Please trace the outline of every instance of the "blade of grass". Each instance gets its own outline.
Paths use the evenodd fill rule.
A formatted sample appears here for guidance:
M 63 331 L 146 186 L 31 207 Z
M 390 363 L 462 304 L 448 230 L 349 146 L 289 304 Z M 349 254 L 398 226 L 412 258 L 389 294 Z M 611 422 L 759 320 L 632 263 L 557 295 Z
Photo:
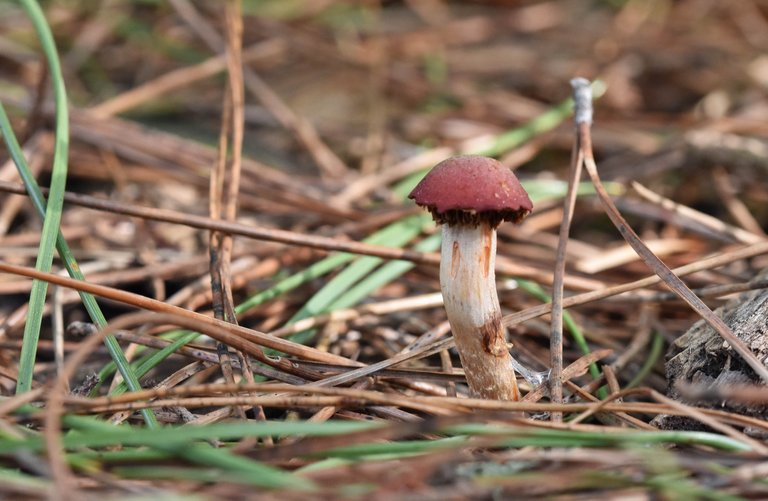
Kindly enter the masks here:
M 128 425 L 115 426 L 87 418 L 78 417 L 68 418 L 67 423 L 76 427 L 77 431 L 69 433 L 64 440 L 65 446 L 69 447 L 67 440 L 74 444 L 81 443 L 94 436 L 118 436 L 128 434 L 133 435 L 150 430 L 155 438 L 149 438 L 139 444 L 148 446 L 161 453 L 183 458 L 191 463 L 217 469 L 228 474 L 235 475 L 241 479 L 249 479 L 249 483 L 266 488 L 282 488 L 291 487 L 303 490 L 311 489 L 314 485 L 311 481 L 296 476 L 276 468 L 233 453 L 225 448 L 215 448 L 205 443 L 194 443 L 195 441 L 222 437 L 213 437 L 223 429 L 231 425 L 189 426 L 168 427 L 161 430 L 138 429 Z M 240 438 L 250 435 L 244 428 L 240 428 Z M 125 438 L 118 438 L 114 445 L 126 443 Z M 76 444 L 71 448 L 80 448 Z
M 137 365 L 131 366 L 136 377 L 141 378 L 164 360 L 174 354 L 181 347 L 195 340 L 200 334 L 195 332 L 187 331 L 183 331 L 180 337 L 165 347 L 152 353 L 143 359 Z M 110 395 L 118 395 L 123 393 L 129 389 L 125 381 L 121 381 L 110 393 Z
M 316 263 L 302 271 L 282 280 L 274 286 L 254 295 L 236 307 L 236 313 L 241 314 L 252 308 L 292 290 L 309 281 L 318 278 L 343 265 L 356 259 L 357 255 L 346 253 L 338 253 L 330 256 Z M 398 234 L 401 228 L 396 222 L 374 233 L 363 241 L 370 244 L 383 245 Z
M 633 378 L 624 388 L 627 389 L 638 386 L 652 371 L 654 367 L 663 354 L 664 350 L 664 339 L 660 332 L 656 332 L 653 337 L 650 351 L 644 360 L 642 366 L 638 372 Z
M 35 268 L 47 272 L 51 270 L 56 240 L 60 224 L 63 202 L 63 195 L 66 183 L 69 135 L 69 125 L 67 103 L 67 98 L 55 45 L 51 31 L 37 2 L 30 0 L 22 0 L 22 5 L 33 25 L 46 57 L 52 79 L 56 109 L 54 158 L 52 167 L 49 198 L 44 217 L 43 225 Z M 30 295 L 28 316 L 25 326 L 20 358 L 16 392 L 20 393 L 31 390 L 37 349 L 46 298 L 48 283 L 34 279 Z
M 423 440 L 416 440 L 361 444 L 337 448 L 323 453 L 323 457 L 328 457 L 363 460 L 380 460 L 385 455 L 388 460 L 442 449 L 459 447 L 467 444 L 470 436 L 464 435 L 458 435 L 446 438 Z
M 576 430 L 529 428 L 481 423 L 468 423 L 442 428 L 451 437 L 437 441 L 431 440 L 364 444 L 333 449 L 317 455 L 323 457 L 362 457 L 375 455 L 423 452 L 437 448 L 462 446 L 468 437 L 499 437 L 494 446 L 513 447 L 537 446 L 544 447 L 606 447 L 660 444 L 697 445 L 735 452 L 751 451 L 749 445 L 729 437 L 707 432 L 671 431 L 599 431 L 595 432 Z M 64 446 L 68 449 L 111 447 L 117 445 L 125 447 L 148 446 L 159 450 L 163 453 L 186 454 L 183 449 L 193 442 L 203 440 L 238 440 L 244 437 L 286 436 L 302 436 L 325 437 L 357 433 L 384 426 L 380 423 L 337 421 L 315 422 L 274 422 L 270 421 L 226 423 L 203 426 L 186 426 L 168 427 L 161 430 L 141 429 L 126 425 L 114 426 L 87 418 L 67 416 L 65 422 L 79 426 L 80 431 L 67 434 L 63 439 Z M 45 448 L 41 437 L 37 436 L 22 440 L 14 439 L 0 440 L 0 454 L 6 455 L 22 449 L 38 452 Z M 223 466 L 228 460 L 214 454 L 195 462 Z M 195 453 L 205 445 L 200 444 L 193 447 Z M 241 466 L 247 470 L 251 466 Z
M 599 447 L 636 444 L 646 445 L 653 444 L 704 445 L 727 451 L 748 451 L 752 448 L 744 443 L 722 435 L 706 432 L 678 431 L 598 431 L 594 432 L 562 429 L 524 428 L 500 425 L 472 423 L 447 427 L 444 431 L 457 434 L 477 436 L 486 435 L 508 435 L 503 440 L 504 445 L 510 447 L 536 446 L 547 447 Z
M 569 313 L 564 311 L 563 314 L 563 321 L 565 326 L 568 330 L 584 355 L 588 355 L 591 351 L 588 343 L 583 333 L 578 325 Z M 532 296 L 544 302 L 551 302 L 551 298 L 541 286 L 534 282 L 518 279 L 519 287 Z M 601 376 L 601 371 L 594 363 L 589 366 L 590 373 L 594 379 L 599 379 Z
M 235 471 L 224 471 L 208 468 L 197 468 L 178 466 L 165 466 L 153 465 L 151 466 L 124 466 L 112 468 L 110 472 L 121 478 L 143 480 L 168 480 L 176 482 L 187 481 L 202 483 L 220 484 L 224 482 L 238 483 L 265 488 L 290 488 L 295 486 L 296 480 L 303 480 L 292 475 L 287 484 L 265 483 L 261 477 Z
M 112 450 L 96 451 L 98 450 L 87 450 L 71 453 L 66 456 L 71 465 L 88 470 L 89 466 L 100 462 L 107 463 L 136 463 L 148 461 L 160 461 L 168 459 L 173 456 L 164 451 L 141 447 L 137 448 L 123 448 Z
M 247 436 L 257 438 L 272 436 L 333 436 L 368 430 L 384 425 L 379 423 L 363 422 L 330 421 L 321 423 L 307 422 L 284 422 L 270 421 L 221 423 L 203 426 L 171 426 L 160 429 L 139 428 L 126 425 L 116 426 L 94 420 L 74 419 L 67 415 L 64 420 L 65 424 L 77 426 L 81 431 L 67 434 L 61 438 L 66 449 L 92 448 L 118 446 L 146 446 L 166 451 L 171 448 L 187 445 L 192 442 L 203 440 L 237 440 Z M 45 445 L 40 435 L 21 440 L 17 439 L 0 440 L 0 454 L 9 454 L 21 449 L 28 449 L 34 452 L 43 450 Z
M 0 468 L 0 483 L 3 487 L 4 495 L 7 495 L 7 491 L 23 492 L 30 495 L 38 495 L 43 496 L 47 493 L 50 493 L 51 485 L 50 483 L 37 477 L 30 476 L 14 469 Z
M 233 453 L 223 448 L 214 448 L 207 444 L 182 445 L 178 447 L 162 448 L 167 451 L 182 457 L 188 461 L 205 466 L 216 468 L 228 474 L 236 475 L 264 488 L 290 488 L 298 490 L 309 490 L 316 486 L 313 482 L 282 470 Z
M 397 261 L 388 262 L 342 294 L 331 304 L 328 310 L 331 311 L 352 307 L 367 297 L 374 291 L 398 278 L 416 265 L 410 261 Z M 414 250 L 421 252 L 431 252 L 439 249 L 441 241 L 441 235 L 437 233 L 428 237 L 415 245 Z
M 381 264 L 383 260 L 377 257 L 365 256 L 357 259 L 319 290 L 287 323 L 290 324 L 302 319 L 328 311 L 334 302 L 362 278 L 370 274 L 372 270 Z M 387 240 L 385 246 L 400 247 L 417 236 L 427 222 L 427 218 L 420 215 L 407 218 L 391 225 L 385 229 L 391 234 Z M 302 337 L 307 337 L 307 333 L 300 333 L 290 338 L 301 342 Z

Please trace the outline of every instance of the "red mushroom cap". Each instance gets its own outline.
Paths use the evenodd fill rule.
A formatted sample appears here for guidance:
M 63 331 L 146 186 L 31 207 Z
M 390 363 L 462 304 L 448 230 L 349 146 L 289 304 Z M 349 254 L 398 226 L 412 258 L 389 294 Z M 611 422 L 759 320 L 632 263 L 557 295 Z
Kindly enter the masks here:
M 533 209 L 531 200 L 515 175 L 506 167 L 495 159 L 481 156 L 457 156 L 443 161 L 434 167 L 413 190 L 408 196 L 419 205 L 428 208 L 437 222 L 441 224 L 467 224 L 476 225 L 485 222 L 496 228 L 503 220 L 519 222 Z

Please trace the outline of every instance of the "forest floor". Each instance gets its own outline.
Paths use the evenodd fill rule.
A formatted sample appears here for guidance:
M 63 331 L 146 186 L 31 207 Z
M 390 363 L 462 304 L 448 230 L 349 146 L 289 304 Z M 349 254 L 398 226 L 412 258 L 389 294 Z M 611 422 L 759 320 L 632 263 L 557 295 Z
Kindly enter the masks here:
M 653 0 L 475 1 L 420 0 L 351 2 L 340 0 L 45 2 L 43 10 L 61 65 L 52 65 L 26 7 L 36 2 L 0 0 L 0 102 L 10 118 L 0 150 L 0 496 L 18 498 L 163 497 L 171 494 L 216 499 L 270 498 L 461 499 L 767 499 L 768 491 L 767 292 L 768 242 L 768 1 Z M 497 288 L 513 356 L 530 371 L 519 378 L 521 401 L 472 399 L 446 320 L 439 284 L 440 228 L 406 196 L 428 168 L 457 153 L 490 155 L 514 171 L 529 193 L 535 208 L 521 224 L 498 227 Z M 591 142 L 598 174 L 622 221 L 615 223 L 586 172 L 580 178 L 567 245 L 558 252 L 564 210 L 578 142 L 569 100 L 574 76 L 596 82 Z M 563 400 L 550 396 L 552 318 L 563 317 Z M 45 227 L 30 188 L 34 179 L 52 191 Z M 564 267 L 562 300 L 551 301 L 559 267 Z M 51 268 L 48 264 L 58 229 L 63 235 Z M 709 309 L 718 310 L 725 323 L 715 331 Z M 65 88 L 69 116 L 55 103 Z M 665 276 L 657 257 L 684 280 Z M 63 198 L 60 224 L 53 218 Z

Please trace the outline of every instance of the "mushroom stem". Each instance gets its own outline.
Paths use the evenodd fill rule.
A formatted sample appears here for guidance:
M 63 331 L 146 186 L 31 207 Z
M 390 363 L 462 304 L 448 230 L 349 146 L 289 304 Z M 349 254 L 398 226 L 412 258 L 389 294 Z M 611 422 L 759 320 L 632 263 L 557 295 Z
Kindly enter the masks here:
M 470 389 L 475 395 L 483 398 L 501 400 L 519 400 L 520 395 L 506 340 L 505 331 L 501 323 L 501 313 L 496 288 L 495 277 L 496 229 L 485 221 L 477 225 L 458 223 L 443 225 L 443 238 L 441 250 L 440 282 L 447 315 Z

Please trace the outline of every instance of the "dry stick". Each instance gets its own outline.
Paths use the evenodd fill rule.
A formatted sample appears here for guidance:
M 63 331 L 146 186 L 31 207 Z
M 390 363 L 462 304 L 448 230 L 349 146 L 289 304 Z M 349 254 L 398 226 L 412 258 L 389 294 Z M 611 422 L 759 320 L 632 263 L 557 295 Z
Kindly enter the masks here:
M 691 219 L 723 235 L 743 243 L 749 244 L 767 240 L 765 235 L 730 225 L 717 218 L 703 213 L 664 197 L 654 192 L 636 181 L 632 181 L 631 185 L 638 194 L 649 201 L 663 208 L 674 212 Z M 714 185 L 718 187 L 720 183 L 715 181 Z
M 570 227 L 572 221 L 577 193 L 577 187 L 581 174 L 581 168 L 583 161 L 583 154 L 579 146 L 577 133 L 577 140 L 574 145 L 572 152 L 567 191 L 563 204 L 563 217 L 561 222 L 555 260 L 552 297 L 552 307 L 550 337 L 550 393 L 553 401 L 560 404 L 563 400 L 562 380 L 563 358 L 563 282 L 565 271 L 566 253 Z M 591 103 L 591 89 L 587 81 L 583 79 L 574 79 L 571 83 L 573 89 L 575 108 L 574 112 L 576 125 L 587 119 L 590 123 L 592 118 Z M 551 420 L 558 422 L 562 420 L 562 413 L 552 413 Z M 590 99 L 586 100 L 578 95 L 585 92 L 590 94 Z M 585 103 L 590 103 L 589 109 L 585 109 Z
M 161 280 L 176 280 L 197 278 L 208 268 L 206 256 L 198 255 L 192 255 L 185 257 L 176 254 L 164 257 L 165 261 L 161 262 L 146 263 L 132 268 L 122 268 L 132 263 L 111 261 L 97 268 L 95 261 L 90 261 L 92 255 L 86 253 L 78 252 L 75 256 L 83 261 L 82 269 L 89 268 L 88 278 L 89 282 L 105 285 L 125 284 L 148 281 L 154 278 Z M 0 282 L 0 296 L 5 295 L 29 293 L 30 285 L 27 280 Z M 239 259 L 236 263 L 239 270 L 244 271 L 253 269 L 253 262 L 250 256 L 242 257 L 247 251 L 244 250 L 236 254 Z M 20 251 L 10 246 L 6 246 L 3 238 L 2 255 L 18 257 L 22 255 Z M 179 303 L 179 291 L 172 296 L 165 301 Z M 76 294 L 73 298 L 65 296 L 63 300 L 68 302 L 77 301 Z
M 228 302 L 226 282 L 229 280 L 228 265 L 231 259 L 231 252 L 226 252 L 226 242 L 228 234 L 212 230 L 209 234 L 209 267 L 211 291 L 211 299 L 214 317 L 222 321 L 231 322 L 234 318 L 225 313 L 225 306 Z M 212 170 L 209 183 L 209 209 L 210 217 L 215 220 L 222 220 L 222 199 L 224 195 L 224 181 L 227 176 L 227 161 L 229 145 L 228 137 L 231 126 L 232 108 L 231 89 L 229 85 L 225 91 L 217 161 Z M 235 383 L 230 356 L 229 348 L 225 343 L 217 342 L 216 346 L 220 367 L 225 380 L 229 383 Z M 245 412 L 242 407 L 236 407 L 240 419 L 245 419 Z M 228 59 L 230 55 L 229 49 L 227 55 Z M 231 243 L 231 234 L 229 238 Z
M 243 80 L 243 69 L 244 65 L 242 47 L 243 32 L 242 5 L 241 0 L 231 0 L 226 4 L 227 32 L 227 62 L 229 81 L 229 92 L 232 108 L 232 153 L 228 178 L 226 204 L 224 210 L 225 220 L 232 221 L 236 220 L 242 167 L 242 153 L 244 133 L 245 94 Z M 220 253 L 222 261 L 221 271 L 223 279 L 222 284 L 222 299 L 224 303 L 225 320 L 237 324 L 237 317 L 234 305 L 231 266 L 233 246 L 233 236 L 225 233 L 221 241 Z M 241 365 L 241 373 L 245 382 L 254 383 L 254 374 L 249 357 L 241 351 L 236 351 Z M 262 406 L 256 406 L 253 411 L 258 419 L 265 420 L 265 415 Z M 269 436 L 264 442 L 272 445 L 272 440 Z M 242 408 L 243 418 L 247 407 Z M 223 154 L 226 160 L 226 148 Z
M 586 355 L 584 355 L 568 366 L 563 369 L 561 379 L 566 382 L 587 372 L 589 366 L 594 363 L 612 354 L 613 350 L 609 349 L 599 349 L 601 350 L 593 351 Z M 535 402 L 544 397 L 547 389 L 545 385 L 538 385 L 528 392 L 522 400 L 528 402 Z
M 167 340 L 155 337 L 123 331 L 118 331 L 115 335 L 118 340 L 125 341 L 146 346 L 151 348 L 162 349 L 172 344 L 172 342 Z M 218 361 L 218 356 L 206 347 L 201 347 L 196 345 L 192 346 L 180 346 L 175 352 L 176 354 L 194 359 L 203 362 L 209 362 L 215 365 Z M 257 369 L 259 374 L 273 380 L 296 385 L 306 384 L 306 380 L 300 377 L 278 371 L 267 366 L 261 366 Z M 236 367 L 241 368 L 238 362 Z M 329 367 L 324 364 L 320 367 Z
M 708 323 L 742 358 L 764 381 L 768 383 L 768 370 L 757 358 L 741 339 L 737 337 L 721 318 L 715 315 L 698 296 L 694 294 L 680 278 L 676 275 L 654 254 L 650 251 L 618 211 L 603 185 L 599 177 L 593 154 L 591 142 L 590 124 L 586 122 L 581 122 L 578 127 L 580 142 L 584 155 L 584 164 L 606 213 L 623 237 L 635 250 L 643 261 L 682 299 Z M 587 95 L 591 101 L 591 94 Z
M 734 251 L 718 254 L 674 269 L 673 272 L 681 276 L 708 269 L 715 268 L 740 260 L 768 253 L 768 242 L 761 242 L 740 248 Z M 602 290 L 592 291 L 564 298 L 562 307 L 567 308 L 584 304 L 656 284 L 663 280 L 657 274 L 632 282 L 613 286 Z M 501 321 L 508 327 L 516 325 L 528 320 L 550 313 L 552 306 L 550 302 L 505 316 Z
M 307 419 L 308 422 L 324 422 L 332 418 L 333 416 L 340 408 L 336 406 L 328 406 L 322 408 Z M 353 389 L 368 389 L 370 385 L 370 381 L 365 380 L 363 381 L 359 381 L 353 385 Z M 281 446 L 286 444 L 285 440 L 281 442 Z M 292 441 L 295 441 L 299 437 L 295 437 Z
M 226 203 L 223 216 L 229 221 L 236 220 L 242 167 L 245 113 L 245 94 L 243 80 L 243 70 L 244 64 L 242 46 L 243 33 L 242 0 L 231 0 L 226 4 L 227 32 L 227 63 L 229 79 L 229 91 L 232 107 L 232 158 L 230 164 Z M 222 298 L 224 302 L 225 318 L 232 323 L 237 323 L 237 317 L 234 305 L 231 266 L 233 247 L 233 235 L 224 233 L 221 243 L 222 270 L 223 280 Z M 254 383 L 253 371 L 249 357 L 241 351 L 236 353 L 240 361 L 243 378 L 246 383 Z M 266 419 L 262 406 L 257 406 L 254 410 L 257 417 L 261 420 Z M 272 445 L 272 440 L 269 436 L 264 442 Z M 226 159 L 226 148 L 224 154 Z
M 639 419 L 622 412 L 615 412 L 612 417 L 614 417 L 634 427 L 650 431 L 658 431 L 657 428 Z M 599 402 L 599 399 L 579 386 L 570 381 L 566 382 L 566 384 L 572 391 L 586 401 L 591 402 Z
M 724 415 L 718 412 L 711 414 L 704 409 L 687 405 L 669 398 L 652 389 L 644 388 L 637 388 L 615 392 L 597 403 L 595 407 L 583 411 L 568 424 L 574 425 L 581 423 L 588 417 L 597 413 L 605 407 L 609 407 L 612 402 L 621 402 L 623 397 L 633 395 L 649 395 L 656 400 L 666 406 L 671 410 L 668 414 L 690 417 L 735 440 L 747 444 L 760 454 L 764 455 L 768 454 L 768 448 L 764 444 L 729 426 L 716 418 Z
M 245 405 L 250 406 L 260 405 L 271 408 L 297 409 L 334 407 L 352 409 L 366 406 L 375 407 L 382 407 L 395 406 L 412 409 L 427 414 L 445 416 L 451 416 L 456 411 L 428 403 L 422 403 L 408 396 L 394 397 L 390 394 L 379 392 L 369 392 L 377 395 L 373 397 L 368 396 L 364 397 L 332 396 L 283 395 L 270 391 L 268 395 L 248 395 L 162 399 L 149 402 L 140 402 L 120 404 L 111 403 L 97 407 L 89 407 L 93 413 L 119 412 L 128 411 L 134 412 L 148 408 L 177 407 L 195 408 L 241 406 Z M 249 385 L 241 385 L 235 390 L 248 389 Z M 470 409 L 461 409 L 462 413 L 469 414 Z
M 367 314 L 380 316 L 392 313 L 442 307 L 442 294 L 438 292 L 372 303 L 364 304 L 354 308 L 336 310 L 300 320 L 292 324 L 270 331 L 269 334 L 278 337 L 284 337 L 301 332 L 331 322 L 341 322 L 353 320 Z
M 652 337 L 652 322 L 657 317 L 658 313 L 653 303 L 644 303 L 640 305 L 638 326 L 629 344 L 626 348 L 609 366 L 615 371 L 621 371 L 650 341 Z
M 121 203 L 80 194 L 66 193 L 64 197 L 65 202 L 76 205 L 153 220 L 173 223 L 205 230 L 215 230 L 260 240 L 264 240 L 331 251 L 339 251 L 379 257 L 386 259 L 400 259 L 422 264 L 439 265 L 441 256 L 437 253 L 426 253 L 410 250 L 300 233 L 226 221 L 215 221 L 210 218 L 166 209 L 151 208 Z M 514 276 L 533 279 L 542 283 L 551 283 L 551 276 L 548 272 L 529 266 L 506 262 L 496 262 L 496 272 Z M 25 194 L 24 186 L 16 183 L 0 182 L 0 191 Z M 42 193 L 47 194 L 47 190 L 43 189 Z
M 230 0 L 226 6 L 227 28 L 227 62 L 230 86 L 229 90 L 231 99 L 232 157 L 229 166 L 226 199 L 224 210 L 225 220 L 232 221 L 236 220 L 242 165 L 242 152 L 244 132 L 244 108 L 245 104 L 242 69 L 243 65 L 242 56 L 242 41 L 243 29 L 241 0 Z M 222 271 L 226 280 L 223 284 L 226 310 L 230 322 L 236 322 L 236 317 L 232 295 L 230 266 L 231 262 L 233 241 L 232 235 L 226 234 L 222 240 Z M 224 149 L 224 162 L 228 153 Z
M 219 137 L 217 161 L 211 172 L 209 184 L 209 212 L 212 219 L 233 221 L 235 217 L 240 184 L 243 110 L 244 105 L 242 85 L 242 50 L 240 45 L 242 33 L 242 21 L 239 14 L 237 0 L 226 2 L 225 8 L 227 39 L 225 54 L 228 84 L 225 89 L 220 133 Z M 209 233 L 210 277 L 213 309 L 215 318 L 232 323 L 236 323 L 232 294 L 231 277 L 232 235 L 215 231 Z M 226 344 L 219 342 L 216 346 L 222 373 L 228 383 L 235 383 L 229 348 Z M 240 355 L 242 375 L 246 376 L 248 366 L 244 361 L 248 358 Z M 246 419 L 246 408 L 236 407 L 236 411 L 241 419 Z M 232 160 L 228 162 L 230 133 L 232 137 Z M 221 206 L 226 199 L 225 208 Z
M 740 292 L 768 288 L 768 278 L 756 278 L 746 282 L 741 282 L 718 285 L 714 285 L 691 289 L 693 293 L 702 298 L 718 298 Z M 640 293 L 624 297 L 614 298 L 611 302 L 620 302 L 629 303 L 633 302 L 648 303 L 654 303 L 666 301 L 680 301 L 679 296 L 672 292 L 664 291 L 654 292 Z
M 363 365 L 346 358 L 293 342 L 274 337 L 264 333 L 226 322 L 140 295 L 49 273 L 45 273 L 28 267 L 13 265 L 0 261 L 0 271 L 36 279 L 90 293 L 94 295 L 160 313 L 167 313 L 199 322 L 195 328 L 201 332 L 205 326 L 205 333 L 215 339 L 247 352 L 258 360 L 278 369 L 289 369 L 295 372 L 297 369 L 292 362 L 282 358 L 264 356 L 261 346 L 301 358 L 305 358 L 309 360 L 353 367 L 359 367 Z
M 580 259 L 575 264 L 575 268 L 580 272 L 591 275 L 632 263 L 640 260 L 630 245 L 626 244 L 601 252 L 595 252 Z M 659 256 L 683 252 L 691 253 L 701 247 L 701 241 L 688 238 L 662 238 L 658 239 L 647 239 L 646 246 Z
M 393 366 L 412 360 L 426 357 L 433 354 L 448 349 L 453 346 L 453 337 L 437 342 L 431 342 L 435 339 L 445 336 L 449 331 L 450 327 L 447 320 L 424 335 L 404 350 L 388 359 L 327 378 L 310 384 L 316 387 L 327 387 L 344 384 L 367 376 Z
M 95 405 L 92 400 L 79 397 L 71 397 L 67 399 L 71 412 L 86 412 L 99 413 L 142 410 L 148 408 L 177 407 L 197 408 L 242 405 L 262 405 L 267 407 L 293 409 L 319 408 L 329 406 L 334 406 L 352 409 L 366 406 L 375 407 L 400 407 L 438 416 L 450 417 L 460 413 L 468 416 L 467 420 L 471 420 L 473 412 L 483 411 L 490 412 L 584 412 L 663 414 L 689 417 L 693 414 L 687 409 L 655 403 L 612 403 L 604 405 L 600 402 L 568 403 L 561 404 L 547 403 L 533 403 L 518 401 L 501 401 L 446 397 L 414 397 L 397 394 L 354 390 L 349 394 L 335 395 L 284 395 L 275 393 L 289 393 L 291 389 L 275 388 L 261 390 L 268 394 L 228 396 L 206 396 L 187 398 L 168 398 L 144 402 L 114 403 L 109 401 Z M 738 427 L 752 426 L 765 431 L 765 422 L 759 419 L 710 409 L 696 408 L 701 414 Z M 519 420 L 528 426 L 541 428 L 594 431 L 598 428 L 601 433 L 609 433 L 617 428 L 606 426 L 559 424 L 541 421 Z M 764 447 L 754 447 L 752 443 L 760 443 L 748 438 L 742 442 L 762 454 Z M 242 385 L 229 391 L 255 391 L 248 385 Z M 474 413 L 474 421 L 479 418 Z M 134 393 L 126 393 L 128 397 Z
M 0 401 L 0 417 L 4 417 L 21 407 L 32 402 L 36 401 L 44 395 L 47 390 L 46 386 L 41 386 L 26 392 L 7 397 Z
M 697 420 L 702 423 L 719 432 L 736 440 L 747 443 L 757 452 L 763 456 L 768 455 L 768 447 L 761 442 L 747 435 L 743 432 L 735 429 L 721 422 L 715 418 L 707 415 L 699 409 L 682 403 L 672 399 L 654 390 L 650 390 L 649 393 L 654 399 L 675 409 L 688 413 L 690 417 Z
M 335 405 L 348 407 L 370 405 L 396 406 L 439 414 L 464 413 L 481 410 L 485 411 L 566 412 L 624 412 L 650 414 L 692 415 L 688 410 L 662 403 L 638 402 L 617 403 L 610 400 L 606 401 L 561 404 L 487 400 L 483 399 L 428 396 L 414 396 L 348 388 L 311 388 L 281 384 L 270 384 L 259 383 L 239 385 L 213 384 L 192 385 L 153 389 L 130 392 L 115 396 L 90 398 L 71 396 L 63 397 L 69 409 L 96 412 L 139 408 L 183 405 L 191 407 L 202 407 L 214 405 L 234 405 L 257 402 L 282 407 L 320 406 Z M 740 426 L 753 426 L 761 430 L 767 430 L 765 420 L 712 409 L 693 408 L 708 416 L 716 417 L 719 421 Z M 529 420 L 525 423 L 534 426 L 558 429 L 579 429 L 579 424 L 558 424 Z M 227 397 L 211 397 L 211 395 L 232 392 L 258 392 L 264 395 L 239 396 L 234 399 Z M 173 396 L 200 395 L 206 399 L 198 398 L 180 401 Z M 623 391 L 620 395 L 635 394 L 647 394 L 648 390 Z M 318 399 L 319 396 L 336 397 L 336 400 Z M 149 403 L 136 403 L 146 399 L 159 399 Z M 285 398 L 285 394 L 298 394 L 290 400 Z M 607 433 L 611 427 L 600 427 Z
M 308 387 L 283 384 L 262 383 L 238 385 L 214 384 L 203 384 L 141 390 L 120 395 L 91 398 L 64 396 L 64 402 L 73 409 L 96 411 L 97 409 L 116 410 L 113 406 L 149 399 L 194 395 L 209 396 L 213 394 L 237 392 L 250 392 L 267 393 L 265 396 L 242 397 L 237 401 L 220 400 L 219 405 L 234 405 L 258 401 L 278 406 L 293 405 L 336 405 L 359 406 L 368 403 L 419 409 L 430 413 L 437 409 L 454 413 L 476 410 L 497 411 L 517 411 L 540 412 L 544 411 L 589 412 L 628 412 L 648 414 L 665 414 L 690 416 L 690 412 L 665 404 L 642 402 L 613 403 L 611 399 L 595 402 L 564 404 L 502 401 L 466 398 L 403 395 L 348 388 L 336 388 Z M 722 422 L 742 427 L 751 426 L 761 430 L 768 430 L 766 422 L 760 419 L 712 409 L 694 408 L 706 415 L 716 417 Z M 306 394 L 339 397 L 336 401 L 311 401 L 312 397 L 297 396 L 291 403 L 278 396 L 274 397 L 275 393 Z M 569 424 L 565 425 L 529 420 L 528 424 L 540 427 L 578 429 L 578 425 Z M 179 405 L 179 400 L 154 401 L 153 406 Z M 620 395 L 645 394 L 647 389 L 624 390 Z M 185 328 L 186 320 L 176 318 L 168 321 Z M 164 323 L 170 316 L 159 314 L 153 322 Z M 211 402 L 196 401 L 195 406 L 208 406 Z M 136 321 L 139 315 L 133 314 L 132 318 Z M 609 427 L 601 427 L 607 432 Z M 100 339 L 99 334 L 92 337 Z M 83 343 L 92 342 L 90 338 Z M 120 409 L 129 408 L 123 405 Z
M 226 221 L 217 221 L 207 217 L 171 210 L 146 207 L 116 202 L 92 196 L 69 192 L 65 194 L 65 203 L 157 221 L 173 223 L 204 230 L 213 230 L 260 240 L 264 240 L 330 251 L 339 251 L 381 257 L 387 259 L 401 259 L 424 264 L 439 265 L 439 253 L 428 253 L 319 236 L 284 230 L 275 229 Z M 529 276 L 542 273 L 532 268 L 506 265 L 497 267 L 497 271 L 513 275 Z M 26 193 L 23 184 L 0 181 L 0 191 L 22 194 Z M 47 189 L 40 190 L 47 195 Z
M 194 375 L 207 370 L 211 370 L 215 365 L 216 361 L 212 364 L 206 364 L 199 361 L 196 361 L 183 367 L 153 386 L 155 388 L 163 388 L 175 386 Z M 131 417 L 132 411 L 123 411 L 114 414 L 109 419 L 109 423 L 116 425 L 122 423 Z M 189 413 L 188 409 L 181 408 L 177 408 L 183 412 Z
M 712 174 L 714 178 L 714 188 L 722 200 L 726 208 L 734 220 L 750 234 L 757 235 L 766 239 L 766 233 L 759 224 L 741 199 L 739 191 L 733 184 L 725 168 L 717 166 L 713 169 Z

